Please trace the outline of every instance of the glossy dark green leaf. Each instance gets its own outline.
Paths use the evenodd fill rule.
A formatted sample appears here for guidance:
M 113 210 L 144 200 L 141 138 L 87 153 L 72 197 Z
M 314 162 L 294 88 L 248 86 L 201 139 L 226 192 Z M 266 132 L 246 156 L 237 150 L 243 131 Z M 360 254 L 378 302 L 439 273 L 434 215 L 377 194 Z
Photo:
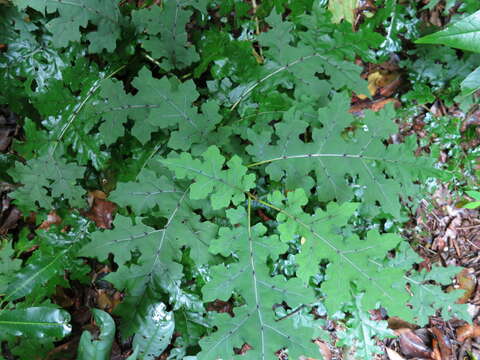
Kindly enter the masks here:
M 455 23 L 450 25 L 445 29 L 435 33 L 428 35 L 416 40 L 416 43 L 421 44 L 441 44 L 460 49 L 469 51 L 480 52 L 480 11 L 478 11 L 473 14 L 468 16 L 461 20 Z
M 22 262 L 20 259 L 14 259 L 14 251 L 12 247 L 12 243 L 5 240 L 0 242 L 0 294 L 4 294 L 9 284 L 12 279 L 14 274 L 20 269 Z
M 88 330 L 84 331 L 80 339 L 79 347 L 77 356 L 77 360 L 106 360 L 110 359 L 110 355 L 115 333 L 115 323 L 111 316 L 107 312 L 97 309 L 92 309 L 92 311 L 96 324 L 99 328 L 100 333 L 96 340 Z
M 121 18 L 118 4 L 109 0 L 76 0 L 70 1 L 52 0 L 47 3 L 45 0 L 13 0 L 13 2 L 18 8 L 22 10 L 29 7 L 38 11 L 46 15 L 58 12 L 59 16 L 52 19 L 47 23 L 48 30 L 52 33 L 53 39 L 53 44 L 58 47 L 67 47 L 71 41 L 80 41 L 81 37 L 81 28 L 87 28 L 90 22 L 96 26 L 96 31 L 91 31 L 85 36 L 90 43 L 89 48 L 90 53 L 100 52 L 104 49 L 111 52 L 116 48 L 116 41 L 120 36 L 121 31 L 120 26 L 120 20 Z
M 463 80 L 461 84 L 462 94 L 463 96 L 469 95 L 475 92 L 480 89 L 480 67 L 478 67 Z
M 64 224 L 69 227 L 69 231 L 61 231 L 64 229 L 52 226 L 48 231 L 39 229 L 36 243 L 40 245 L 23 267 L 13 275 L 11 276 L 9 284 L 5 292 L 4 301 L 13 301 L 25 296 L 40 299 L 55 292 L 55 285 L 69 286 L 64 277 L 65 271 L 71 271 L 80 278 L 88 269 L 84 266 L 82 261 L 76 258 L 76 252 L 81 245 L 85 242 L 87 230 L 89 223 L 86 219 L 81 217 L 77 214 L 71 212 L 70 217 L 64 218 Z
M 160 356 L 170 343 L 175 326 L 173 313 L 166 310 L 166 305 L 163 303 L 154 303 L 148 308 L 141 324 L 133 339 L 133 348 L 139 347 L 139 355 L 141 360 L 153 360 Z
M 70 315 L 66 311 L 48 307 L 32 307 L 24 309 L 11 310 L 3 309 L 0 313 L 0 338 L 6 338 L 10 336 L 28 336 L 36 338 L 41 338 L 46 337 L 60 339 L 70 334 L 72 328 L 70 324 Z

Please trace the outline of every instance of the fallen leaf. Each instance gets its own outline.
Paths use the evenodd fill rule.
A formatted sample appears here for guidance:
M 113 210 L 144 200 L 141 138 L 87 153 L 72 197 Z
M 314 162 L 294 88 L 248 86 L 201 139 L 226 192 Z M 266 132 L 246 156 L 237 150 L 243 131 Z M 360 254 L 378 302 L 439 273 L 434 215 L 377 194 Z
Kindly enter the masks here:
M 383 96 L 387 97 L 391 96 L 395 93 L 397 92 L 398 87 L 402 84 L 402 80 L 400 76 L 397 77 L 397 78 L 390 83 L 386 85 L 380 89 L 380 95 Z
M 386 99 L 381 99 L 373 101 L 369 100 L 362 101 L 355 104 L 350 107 L 349 112 L 356 115 L 362 116 L 365 109 L 370 109 L 376 112 L 380 110 L 384 107 L 389 103 L 393 103 L 394 107 L 397 108 L 401 106 L 401 103 L 397 99 L 393 98 L 388 98 Z
M 389 360 L 405 360 L 405 358 L 400 355 L 395 351 L 389 348 L 386 348 L 386 351 L 389 358 Z
M 319 348 L 319 350 L 322 355 L 323 360 L 331 360 L 332 358 L 332 354 L 330 348 L 329 348 L 327 343 L 323 341 L 317 339 L 315 342 Z
M 235 354 L 242 355 L 243 355 L 249 350 L 253 348 L 249 345 L 250 344 L 244 343 L 240 349 L 236 348 L 234 348 L 234 350 Z
M 227 301 L 224 301 L 217 299 L 212 302 L 208 303 L 207 302 L 206 309 L 208 311 L 214 311 L 220 313 L 227 313 L 232 317 L 234 317 L 233 308 L 233 306 L 231 302 Z
M 97 307 L 102 310 L 111 311 L 113 307 L 113 303 L 112 298 L 108 290 L 100 289 L 98 289 L 97 292 L 97 300 L 96 298 Z
M 1 221 L 0 226 L 0 234 L 2 235 L 6 234 L 9 230 L 14 229 L 17 225 L 18 221 L 21 219 L 22 215 L 20 211 L 15 207 L 14 206 L 10 206 L 5 213 L 1 213 L 0 220 Z
M 399 343 L 401 351 L 405 356 L 410 357 L 417 357 L 430 358 L 431 351 L 426 345 L 423 340 L 410 329 L 402 329 L 401 334 L 399 338 Z
M 431 355 L 431 360 L 443 360 L 440 349 L 439 350 L 438 341 L 435 339 L 432 340 L 432 345 L 433 351 Z
M 395 108 L 399 108 L 401 105 L 400 101 L 394 98 L 386 98 L 388 99 L 384 99 L 374 102 L 369 108 L 375 112 L 376 112 L 382 109 L 389 103 L 393 103 L 393 104 Z
M 430 328 L 431 332 L 435 335 L 437 345 L 440 352 L 441 356 L 439 360 L 446 359 L 450 359 L 452 355 L 452 350 L 450 345 L 448 344 L 444 335 L 440 329 L 436 327 Z M 434 353 L 435 351 L 435 346 L 434 348 Z
M 328 7 L 332 14 L 332 23 L 338 23 L 345 19 L 347 21 L 353 25 L 354 13 L 357 3 L 357 0 L 329 0 Z
M 262 209 L 257 209 L 257 215 L 265 222 L 273 220 L 265 214 Z
M 477 281 L 473 269 L 465 268 L 458 274 L 456 278 L 459 285 L 459 288 L 465 290 L 465 292 L 462 297 L 457 300 L 457 303 L 463 304 L 467 303 L 470 298 L 474 292 L 476 287 Z
M 414 324 L 408 322 L 398 317 L 394 316 L 393 316 L 389 318 L 388 319 L 388 327 L 393 330 L 395 330 L 403 328 L 414 330 L 418 328 L 418 326 Z
M 42 222 L 38 228 L 39 229 L 47 230 L 49 229 L 51 225 L 57 225 L 61 224 L 62 220 L 62 218 L 53 210 L 47 215 L 47 219 Z
M 476 325 L 466 324 L 457 329 L 456 333 L 457 335 L 457 341 L 459 342 L 463 342 L 467 339 L 475 337 L 480 337 L 480 326 Z
M 372 97 L 378 93 L 383 96 L 391 96 L 396 90 L 401 83 L 401 78 L 399 74 L 395 72 L 390 72 L 382 70 L 370 73 L 367 78 L 368 84 L 367 86 Z
M 116 212 L 117 208 L 116 204 L 110 201 L 106 200 L 106 195 L 103 191 L 95 190 L 97 191 L 90 192 L 88 198 L 89 204 L 91 204 L 91 207 L 89 211 L 85 213 L 85 216 L 95 222 L 99 228 L 107 229 L 111 229 L 114 216 L 115 211 Z

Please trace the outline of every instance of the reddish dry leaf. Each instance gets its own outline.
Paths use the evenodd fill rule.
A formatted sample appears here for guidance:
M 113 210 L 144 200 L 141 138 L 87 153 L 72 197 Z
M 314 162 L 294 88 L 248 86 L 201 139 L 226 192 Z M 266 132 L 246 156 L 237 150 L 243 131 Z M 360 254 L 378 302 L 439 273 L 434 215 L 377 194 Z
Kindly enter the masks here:
M 262 209 L 257 209 L 257 215 L 265 222 L 273 220 L 265 214 Z
M 438 346 L 438 341 L 435 339 L 432 340 L 432 345 L 433 351 L 431 355 L 431 360 L 448 360 L 450 359 L 442 358 L 441 352 Z
M 42 229 L 47 230 L 49 229 L 51 225 L 57 225 L 61 224 L 62 220 L 62 218 L 53 210 L 47 215 L 47 219 L 42 222 L 38 228 L 38 229 Z
M 373 103 L 370 107 L 370 109 L 376 112 L 382 109 L 389 103 L 393 103 L 393 104 L 395 108 L 399 108 L 401 105 L 401 104 L 397 99 L 393 98 L 389 98 L 381 100 L 380 100 Z
M 97 297 L 96 301 L 98 308 L 104 310 L 109 311 L 112 307 L 112 301 L 110 296 L 107 291 L 102 289 L 98 289 L 97 292 Z
M 447 360 L 451 358 L 452 354 L 452 350 L 450 345 L 448 344 L 444 335 L 440 329 L 436 327 L 434 327 L 430 329 L 431 331 L 434 335 L 436 339 L 436 347 L 434 345 L 434 351 L 435 353 L 435 349 L 438 348 L 440 352 L 441 356 L 440 360 L 444 359 Z
M 380 95 L 383 96 L 387 97 L 391 96 L 396 92 L 397 92 L 398 87 L 402 84 L 402 81 L 400 77 L 399 77 L 393 81 L 392 82 L 381 89 L 380 90 Z
M 357 115 L 362 115 L 363 110 L 368 109 L 372 110 L 373 111 L 379 111 L 389 103 L 393 103 L 394 107 L 397 108 L 401 106 L 401 104 L 397 99 L 393 98 L 389 98 L 385 99 L 381 99 L 374 101 L 366 100 L 359 102 L 355 104 L 350 107 L 349 112 L 354 114 Z
M 315 342 L 319 348 L 321 355 L 322 353 L 323 360 L 331 360 L 332 358 L 332 354 L 330 349 L 327 344 L 323 341 L 317 339 Z
M 234 350 L 235 354 L 242 355 L 243 355 L 249 350 L 253 348 L 248 344 L 246 342 L 245 345 L 244 343 L 240 349 L 236 348 L 234 348 Z
M 89 193 L 88 199 L 91 206 L 90 210 L 85 214 L 85 216 L 95 222 L 99 228 L 108 229 L 112 227 L 113 218 L 117 208 L 116 204 L 107 200 L 106 199 L 106 194 L 101 191 L 97 190 Z
M 232 317 L 234 317 L 233 309 L 233 305 L 228 301 L 227 302 L 217 299 L 215 301 L 211 302 L 206 305 L 206 310 L 209 311 L 214 311 L 220 313 L 227 313 Z
M 429 358 L 431 354 L 431 350 L 429 349 L 421 338 L 410 329 L 399 329 L 395 331 L 401 334 L 399 338 L 399 342 L 400 348 L 402 353 L 408 357 L 418 357 Z
M 457 341 L 459 342 L 463 342 L 467 339 L 475 337 L 480 337 L 480 326 L 476 325 L 466 324 L 457 329 L 456 334 L 457 332 Z

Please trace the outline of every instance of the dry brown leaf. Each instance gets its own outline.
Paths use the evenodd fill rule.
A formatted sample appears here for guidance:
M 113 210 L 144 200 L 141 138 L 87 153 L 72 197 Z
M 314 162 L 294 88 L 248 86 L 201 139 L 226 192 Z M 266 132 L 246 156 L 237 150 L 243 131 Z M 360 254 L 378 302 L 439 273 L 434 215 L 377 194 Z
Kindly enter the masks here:
M 389 360 L 405 360 L 405 358 L 403 357 L 395 351 L 387 347 L 386 350 L 387 354 L 389 358 Z
M 452 355 L 452 351 L 451 346 L 447 343 L 444 335 L 440 329 L 436 327 L 434 327 L 430 329 L 431 331 L 434 335 L 436 339 L 436 346 L 433 347 L 435 353 L 436 348 L 438 348 L 440 352 L 441 356 L 439 360 L 446 359 L 450 359 Z
M 380 95 L 383 96 L 387 97 L 391 96 L 395 93 L 396 93 L 398 88 L 402 83 L 402 81 L 400 77 L 399 77 L 393 81 L 389 84 L 385 86 L 380 89 Z
M 42 229 L 47 230 L 52 226 L 50 225 L 57 225 L 61 224 L 62 220 L 62 218 L 53 210 L 47 215 L 47 219 L 42 222 L 38 228 L 38 229 Z
M 245 343 L 244 343 L 240 349 L 236 348 L 234 348 L 234 350 L 235 354 L 242 355 L 243 355 L 248 351 L 252 349 L 252 348 L 249 344 Z
M 403 328 L 414 330 L 418 328 L 418 326 L 414 324 L 408 322 L 398 317 L 393 316 L 389 318 L 388 319 L 388 327 L 393 330 L 395 330 Z
M 397 99 L 393 98 L 386 98 L 388 99 L 384 99 L 374 102 L 370 107 L 370 109 L 376 112 L 382 109 L 389 103 L 393 103 L 394 107 L 397 108 L 401 106 L 401 104 Z
M 467 303 L 470 298 L 474 292 L 476 287 L 477 282 L 476 278 L 474 274 L 474 269 L 469 268 L 465 268 L 458 274 L 456 278 L 459 285 L 459 288 L 465 290 L 465 292 L 463 296 L 457 300 L 457 303 L 463 304 Z
M 440 349 L 439 350 L 438 341 L 435 339 L 432 340 L 432 345 L 433 351 L 431 355 L 431 360 L 443 360 Z
M 399 343 L 401 351 L 405 356 L 410 357 L 418 357 L 429 358 L 431 354 L 431 350 L 430 350 L 419 336 L 409 329 L 402 329 L 401 334 L 399 338 Z M 395 332 L 399 332 L 400 329 Z
M 98 308 L 107 311 L 111 311 L 114 307 L 114 303 L 113 298 L 108 290 L 101 289 L 97 289 L 97 296 L 96 301 Z
M 231 302 L 227 301 L 221 301 L 223 300 L 216 299 L 215 301 L 208 303 L 207 302 L 206 309 L 208 311 L 214 311 L 220 313 L 227 313 L 232 317 L 234 317 L 233 309 L 233 305 Z
M 323 341 L 317 339 L 315 342 L 319 348 L 320 353 L 322 354 L 323 360 L 331 360 L 332 358 L 332 354 L 328 344 Z
M 457 341 L 459 342 L 463 342 L 467 339 L 475 337 L 480 337 L 480 326 L 476 325 L 466 324 L 457 329 L 456 333 L 457 335 Z
M 95 222 L 98 227 L 105 229 L 110 229 L 112 226 L 114 215 L 117 209 L 116 204 L 110 201 L 106 200 L 106 195 L 103 191 L 95 190 L 97 191 L 90 192 L 88 198 L 89 204 L 91 204 L 91 209 L 84 215 L 88 218 Z

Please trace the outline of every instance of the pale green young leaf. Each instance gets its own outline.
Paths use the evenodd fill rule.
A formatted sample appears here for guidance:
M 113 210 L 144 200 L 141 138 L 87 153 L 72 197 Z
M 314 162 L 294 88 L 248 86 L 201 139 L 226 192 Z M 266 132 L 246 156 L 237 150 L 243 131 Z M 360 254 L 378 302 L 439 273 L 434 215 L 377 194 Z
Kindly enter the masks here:
M 338 23 L 344 20 L 348 21 L 349 23 L 353 24 L 354 16 L 354 11 L 357 5 L 357 0 L 329 0 L 328 5 L 329 10 L 332 12 L 332 20 L 334 23 Z
M 479 200 L 480 202 L 480 192 L 478 191 L 466 191 L 467 195 L 469 195 L 469 196 L 474 198 L 475 200 Z
M 238 206 L 245 198 L 245 192 L 254 187 L 255 181 L 255 174 L 247 174 L 247 167 L 241 164 L 241 159 L 235 155 L 227 163 L 216 146 L 210 146 L 202 155 L 203 160 L 195 159 L 188 153 L 181 153 L 180 155 L 172 154 L 168 158 L 160 160 L 160 163 L 172 170 L 179 179 L 185 178 L 195 180 L 191 187 L 190 196 L 193 199 L 204 199 L 211 195 L 210 197 L 213 209 L 220 209 L 226 207 L 231 203 Z M 226 170 L 223 169 L 225 165 L 229 168 Z
M 480 207 L 480 202 L 476 201 L 478 202 L 474 202 L 468 203 L 464 205 L 463 204 L 463 208 L 470 209 L 475 209 L 479 207 Z

